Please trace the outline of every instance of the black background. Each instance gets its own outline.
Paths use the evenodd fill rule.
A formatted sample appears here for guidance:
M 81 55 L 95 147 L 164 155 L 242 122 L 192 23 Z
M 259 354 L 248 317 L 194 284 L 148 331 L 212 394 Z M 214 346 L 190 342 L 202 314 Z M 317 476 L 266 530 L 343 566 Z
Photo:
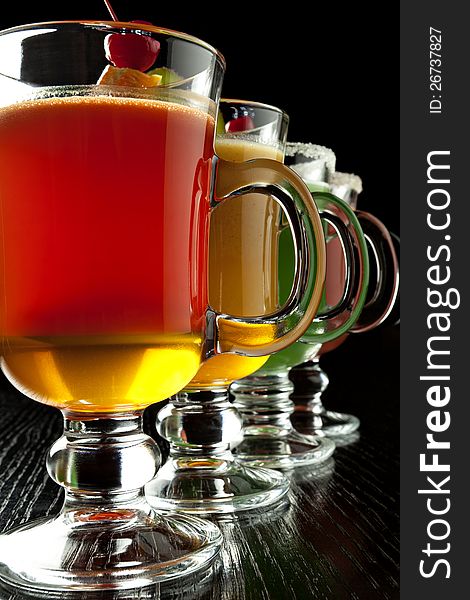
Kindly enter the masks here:
M 337 170 L 356 173 L 363 179 L 364 191 L 360 199 L 360 209 L 372 212 L 397 233 L 399 225 L 398 167 L 398 10 L 386 11 L 386 5 L 381 4 L 381 17 L 376 26 L 372 26 L 373 16 L 367 3 L 334 2 L 298 3 L 250 2 L 189 3 L 173 0 L 162 2 L 113 0 L 113 8 L 121 20 L 144 19 L 156 25 L 192 34 L 211 44 L 224 54 L 228 64 L 223 89 L 223 96 L 261 101 L 278 106 L 290 115 L 289 139 L 293 141 L 307 141 L 333 148 L 337 157 Z M 44 1 L 26 6 L 19 4 L 17 10 L 11 7 L 0 15 L 0 29 L 30 22 L 69 19 L 111 19 L 102 0 L 83 0 L 58 4 Z

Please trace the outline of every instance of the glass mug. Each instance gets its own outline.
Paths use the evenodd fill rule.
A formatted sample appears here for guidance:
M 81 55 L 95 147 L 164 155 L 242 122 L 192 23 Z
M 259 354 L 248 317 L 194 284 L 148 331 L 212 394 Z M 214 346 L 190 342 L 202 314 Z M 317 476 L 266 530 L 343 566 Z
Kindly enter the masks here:
M 282 165 L 268 160 L 236 164 L 217 159 L 214 153 L 215 120 L 225 61 L 216 50 L 196 38 L 146 25 L 110 22 L 63 22 L 27 25 L 0 32 L 0 175 L 3 301 L 0 310 L 3 371 L 15 387 L 33 399 L 56 406 L 64 414 L 64 435 L 52 446 L 47 459 L 48 474 L 65 489 L 65 503 L 59 516 L 24 525 L 0 537 L 0 578 L 24 589 L 86 590 L 136 587 L 182 575 L 207 565 L 217 552 L 222 538 L 216 525 L 193 517 L 156 514 L 144 498 L 143 487 L 154 476 L 160 461 L 157 444 L 142 432 L 142 409 L 179 391 L 195 375 L 203 359 L 223 351 L 257 356 L 276 349 L 301 335 L 318 306 L 325 273 L 324 239 L 319 215 L 300 179 Z M 268 319 L 234 317 L 216 312 L 208 303 L 207 274 L 210 213 L 223 199 L 238 195 L 248 188 L 275 195 L 291 221 L 298 252 L 293 288 L 286 305 Z M 120 49 L 130 47 L 126 67 L 114 67 L 116 42 Z M 262 336 L 268 327 L 270 339 Z
M 369 262 L 366 241 L 360 224 L 355 214 L 344 201 L 328 192 L 330 187 L 328 182 L 335 168 L 335 155 L 330 149 L 312 144 L 287 143 L 286 162 L 301 175 L 311 191 L 323 218 L 327 252 L 327 273 L 320 311 L 302 338 L 284 350 L 275 354 L 254 374 L 234 383 L 231 387 L 235 405 L 243 416 L 244 424 L 244 440 L 235 450 L 237 458 L 250 464 L 275 468 L 284 467 L 290 468 L 310 464 L 312 450 L 318 442 L 318 436 L 305 435 L 294 428 L 290 418 L 296 408 L 290 396 L 295 389 L 288 376 L 291 368 L 311 359 L 317 355 L 323 344 L 341 338 L 356 322 L 360 315 L 367 297 L 369 274 Z M 279 283 L 281 299 L 289 288 L 291 266 L 294 255 L 289 231 L 285 229 L 281 234 L 279 256 Z M 346 226 L 346 234 L 342 234 L 337 222 Z
M 269 356 L 251 357 L 226 354 L 212 357 L 203 364 L 191 382 L 158 413 L 156 421 L 158 433 L 170 443 L 170 457 L 154 479 L 146 487 L 146 496 L 155 508 L 206 514 L 239 512 L 270 505 L 288 492 L 289 482 L 285 476 L 275 471 L 246 465 L 234 457 L 232 450 L 241 442 L 242 419 L 229 399 L 228 388 L 233 381 L 257 371 L 267 360 Z M 273 314 L 279 305 L 278 268 L 278 245 L 282 212 L 277 203 L 250 190 L 242 198 L 227 202 L 214 211 L 211 219 L 209 285 L 210 305 L 220 311 L 253 316 Z M 287 134 L 288 116 L 276 107 L 246 100 L 224 99 L 220 101 L 216 142 L 216 151 L 219 157 L 234 163 L 255 159 L 269 158 L 282 164 Z M 334 451 L 334 442 L 320 439 L 314 449 L 315 462 L 325 460 Z M 266 328 L 264 334 L 267 340 L 271 334 Z M 289 288 L 282 301 L 288 301 Z M 289 272 L 294 273 L 294 261 Z
M 345 441 L 359 426 L 359 420 L 356 416 L 328 409 L 323 404 L 321 398 L 329 383 L 328 377 L 320 365 L 321 356 L 334 350 L 347 340 L 349 333 L 363 333 L 371 330 L 386 322 L 393 322 L 399 290 L 399 267 L 397 253 L 399 249 L 399 242 L 395 240 L 384 224 L 372 214 L 357 209 L 358 197 L 362 191 L 362 181 L 357 175 L 346 173 L 334 172 L 329 179 L 331 190 L 345 201 L 354 210 L 363 230 L 368 247 L 371 269 L 370 283 L 367 298 L 360 316 L 350 332 L 322 346 L 317 354 L 308 361 L 290 369 L 289 377 L 295 388 L 291 396 L 295 406 L 295 411 L 291 418 L 296 429 L 304 434 L 325 435 L 333 436 L 338 445 L 343 435 Z M 342 255 L 339 240 L 330 240 L 327 255 L 342 264 Z

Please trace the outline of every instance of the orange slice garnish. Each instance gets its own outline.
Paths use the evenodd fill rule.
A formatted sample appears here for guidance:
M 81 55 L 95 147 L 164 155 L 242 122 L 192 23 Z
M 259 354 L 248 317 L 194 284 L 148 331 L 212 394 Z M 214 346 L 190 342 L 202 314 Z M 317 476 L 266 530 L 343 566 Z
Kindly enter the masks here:
M 103 71 L 97 83 L 103 85 L 116 85 L 133 87 L 146 88 L 155 87 L 159 85 L 162 79 L 162 75 L 155 74 L 149 75 L 138 70 L 130 68 L 120 68 L 108 65 Z

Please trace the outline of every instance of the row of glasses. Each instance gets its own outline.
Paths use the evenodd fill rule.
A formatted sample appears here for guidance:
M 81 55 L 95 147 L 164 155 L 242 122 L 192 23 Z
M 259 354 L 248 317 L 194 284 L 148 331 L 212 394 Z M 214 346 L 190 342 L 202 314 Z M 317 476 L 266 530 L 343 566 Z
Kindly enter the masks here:
M 293 429 L 290 418 L 295 405 L 282 388 L 275 394 L 271 391 L 264 404 L 257 389 L 255 402 L 252 388 L 246 402 L 240 402 L 236 394 L 236 404 L 244 418 L 243 442 L 238 441 L 240 429 L 235 410 L 227 402 L 227 387 L 236 369 L 253 371 L 256 365 L 254 359 L 235 357 L 216 357 L 205 363 L 186 391 L 160 412 L 157 421 L 160 434 L 170 442 L 170 459 L 154 481 L 147 485 L 147 494 L 154 507 L 192 512 L 213 513 L 242 511 L 272 503 L 286 492 L 286 480 L 272 479 L 262 465 L 279 468 L 321 463 L 330 456 L 334 447 L 330 439 L 303 435 Z M 256 221 L 255 200 L 248 195 L 244 199 L 255 204 L 225 204 L 225 210 L 230 210 L 228 219 L 219 218 L 211 246 L 214 263 L 210 288 L 214 294 L 213 303 L 240 311 L 243 294 L 253 310 L 266 310 L 266 295 L 254 291 L 263 277 L 271 283 L 264 290 L 271 290 L 277 255 L 266 251 L 276 246 L 272 231 L 282 237 L 284 228 L 274 229 L 275 220 L 267 202 L 263 207 L 265 214 L 254 231 L 260 231 L 263 222 L 271 223 L 261 245 L 253 241 L 247 246 L 254 251 L 244 266 L 242 249 L 234 242 L 244 236 L 253 236 L 253 225 Z M 239 100 L 221 101 L 219 118 L 224 124 L 217 135 L 217 145 L 232 144 L 245 145 L 245 155 L 249 150 L 262 154 L 261 139 L 269 140 L 273 151 L 279 146 L 270 138 L 281 113 L 275 108 Z M 336 187 L 335 191 L 344 195 L 349 206 L 359 192 L 359 179 L 334 172 L 335 157 L 331 150 L 309 144 L 287 144 L 287 154 L 296 163 L 292 166 L 317 190 Z M 324 290 L 325 302 L 336 317 L 344 294 L 349 303 L 354 302 L 352 292 L 347 293 L 348 279 L 343 273 L 361 262 L 354 256 L 355 246 L 348 254 L 343 251 L 348 245 L 334 228 L 327 232 L 327 280 Z M 386 272 L 385 265 L 375 265 L 376 282 L 374 294 L 366 304 L 366 308 L 377 310 L 377 299 L 386 297 L 389 306 L 393 303 L 394 295 L 384 283 L 382 275 Z M 252 272 L 256 277 L 240 279 L 251 282 L 247 290 L 227 288 L 228 280 L 224 281 L 224 271 L 236 270 L 235 264 L 245 272 Z M 270 363 L 293 351 L 297 359 L 305 359 L 304 351 L 315 354 L 327 346 L 318 344 L 313 349 L 304 344 L 296 344 L 268 359 Z M 284 249 L 278 268 L 288 278 L 293 266 L 293 251 L 289 255 L 281 237 L 280 247 Z M 252 270 L 256 262 L 254 252 L 262 252 L 269 258 L 260 274 Z M 381 237 L 373 243 L 369 234 L 363 240 L 362 251 L 367 239 L 369 252 L 374 258 L 382 242 Z M 278 382 L 283 373 L 276 362 L 271 375 Z M 345 336 L 344 329 L 338 332 L 330 345 L 341 343 Z M 323 196 L 317 191 L 314 195 L 317 203 L 322 202 Z M 366 224 L 375 218 L 364 213 L 363 220 Z M 215 446 L 214 441 L 222 442 L 225 427 L 225 442 Z M 254 306 L 256 292 L 259 296 L 258 307 Z M 319 211 L 326 227 L 325 212 Z M 360 237 L 362 229 L 356 224 L 356 231 Z M 361 310 L 356 310 L 354 319 L 358 319 Z M 293 386 L 287 381 L 288 393 Z M 235 448 L 235 459 L 229 448 Z M 262 357 L 260 362 L 265 363 L 268 357 Z M 341 210 L 341 200 L 335 199 Z M 326 429 L 319 432 L 325 436 Z
M 323 334 L 314 320 L 311 327 L 299 341 L 283 351 L 271 356 L 262 368 L 251 376 L 234 383 L 231 389 L 244 421 L 244 441 L 236 450 L 238 456 L 249 463 L 272 467 L 299 466 L 309 461 L 308 440 L 315 436 L 330 436 L 337 443 L 344 443 L 343 437 L 358 429 L 359 421 L 355 416 L 325 409 L 321 401 L 321 395 L 328 385 L 328 378 L 318 365 L 321 353 L 333 350 L 347 338 L 346 329 L 329 336 L 326 343 L 321 343 Z M 355 211 L 370 257 L 372 283 L 361 299 L 361 305 L 349 322 L 347 331 L 362 332 L 371 330 L 386 320 L 395 305 L 399 286 L 398 264 L 394 243 L 386 227 L 370 213 Z M 357 197 L 362 189 L 362 183 L 357 176 L 334 172 L 335 158 L 330 149 L 310 144 L 288 144 L 287 159 L 295 170 L 300 173 L 316 199 L 319 190 L 329 189 L 336 192 L 352 209 L 356 209 Z M 340 306 L 345 297 L 345 284 L 348 268 L 354 268 L 355 261 L 345 255 L 345 244 L 339 235 L 331 229 L 325 232 L 327 244 L 327 272 L 324 301 L 327 306 Z M 285 267 L 289 253 L 289 246 L 280 244 L 280 264 Z M 288 269 L 283 272 L 288 278 Z
M 319 308 L 325 276 L 325 242 L 319 213 L 300 177 L 271 156 L 237 163 L 218 157 L 214 150 L 216 118 L 225 63 L 216 49 L 190 36 L 142 24 L 114 22 L 63 22 L 28 25 L 0 32 L 0 175 L 3 294 L 0 312 L 2 370 L 15 387 L 34 400 L 60 408 L 64 417 L 64 434 L 50 449 L 46 464 L 50 475 L 66 492 L 61 514 L 21 526 L 0 536 L 0 578 L 24 590 L 130 588 L 180 576 L 206 566 L 220 548 L 221 536 L 217 526 L 192 516 L 157 513 L 143 494 L 144 485 L 154 478 L 160 462 L 157 444 L 141 430 L 144 407 L 178 393 L 194 379 L 203 360 L 225 354 L 258 357 L 282 349 L 303 334 Z M 247 193 L 275 197 L 290 226 L 295 247 L 295 267 L 291 290 L 283 305 L 266 316 L 244 317 L 211 307 L 208 296 L 209 219 L 223 202 L 237 203 Z M 227 446 L 217 430 L 230 411 L 214 408 L 213 446 Z M 191 403 L 179 429 L 183 437 L 186 416 L 191 420 L 200 407 Z M 192 432 L 184 442 L 190 448 L 200 445 Z M 222 458 L 222 468 L 231 461 L 228 450 Z M 124 52 L 127 66 L 119 66 Z M 228 148 L 220 152 L 233 159 Z M 120 48 L 119 61 L 112 53 Z
M 289 373 L 289 377 L 294 386 L 291 398 L 295 405 L 295 411 L 292 417 L 295 427 L 304 434 L 311 434 L 332 436 L 338 445 L 343 436 L 345 440 L 359 428 L 359 420 L 356 416 L 327 409 L 323 404 L 322 397 L 329 384 L 329 378 L 320 365 L 321 357 L 337 348 L 345 342 L 349 334 L 365 333 L 385 323 L 392 324 L 396 322 L 397 302 L 399 291 L 399 267 L 398 263 L 399 239 L 391 233 L 381 221 L 371 213 L 357 210 L 358 198 L 362 191 L 362 181 L 356 174 L 336 172 L 329 179 L 331 190 L 345 201 L 354 210 L 363 230 L 369 252 L 371 272 L 369 289 L 365 304 L 358 320 L 348 333 L 331 342 L 322 345 L 318 353 L 309 360 L 292 368 Z M 328 247 L 328 260 L 341 252 L 336 241 L 336 249 L 333 243 Z M 326 270 L 331 273 L 331 269 Z
M 287 494 L 287 477 L 258 465 L 282 467 L 323 462 L 333 453 L 335 443 L 325 437 L 300 436 L 290 425 L 291 400 L 269 397 L 262 403 L 229 402 L 228 385 L 262 368 L 269 354 L 280 355 L 315 327 L 316 344 L 341 337 L 357 319 L 367 291 L 368 257 L 362 230 L 349 206 L 317 185 L 313 203 L 302 168 L 312 169 L 312 154 L 300 160 L 295 173 L 283 165 L 288 118 L 280 109 L 251 102 L 219 99 L 225 61 L 215 49 L 190 36 L 139 24 L 72 22 L 27 26 L 0 33 L 1 120 L 4 125 L 0 139 L 5 300 L 1 314 L 3 371 L 16 387 L 34 399 L 59 407 L 64 415 L 64 435 L 51 449 L 47 463 L 50 476 L 67 491 L 61 515 L 22 527 L 0 537 L 0 577 L 26 590 L 128 588 L 180 576 L 205 566 L 216 555 L 222 539 L 216 526 L 195 517 L 161 512 L 229 513 L 268 505 Z M 158 416 L 158 430 L 170 443 L 170 458 L 158 473 L 159 455 L 156 443 L 142 432 L 142 411 L 147 405 L 175 395 Z M 346 272 L 338 302 L 329 302 L 325 247 L 339 239 Z M 130 67 L 117 67 L 110 49 L 117 46 L 143 47 L 144 59 Z M 245 426 L 246 438 L 261 442 L 261 452 L 244 452 L 242 418 L 254 413 L 255 427 Z M 281 452 L 266 446 L 266 440 L 282 446 Z M 27 176 L 17 175 L 26 164 Z
M 247 466 L 233 456 L 232 449 L 242 441 L 242 421 L 237 409 L 229 402 L 228 389 L 232 382 L 258 369 L 268 359 L 267 355 L 252 357 L 230 354 L 213 356 L 202 365 L 194 378 L 157 416 L 157 431 L 170 443 L 170 457 L 156 478 L 146 486 L 146 495 L 156 508 L 207 513 L 230 513 L 270 504 L 288 492 L 288 478 L 275 471 Z M 277 279 L 277 241 L 281 212 L 279 203 L 250 189 L 236 202 L 226 202 L 214 211 L 210 227 L 209 302 L 216 309 L 238 315 L 268 315 L 271 323 L 255 332 L 267 351 L 280 324 Z M 216 151 L 220 158 L 241 164 L 252 159 L 269 159 L 283 163 L 288 124 L 288 116 L 277 108 L 248 101 L 222 99 L 219 105 Z
M 257 370 L 269 359 L 267 355 L 254 358 L 231 355 L 213 357 L 204 363 L 195 377 L 182 393 L 178 394 L 157 416 L 157 430 L 170 444 L 170 457 L 155 479 L 146 486 L 147 498 L 157 508 L 206 513 L 236 512 L 270 504 L 288 491 L 288 479 L 277 472 L 242 463 L 232 452 L 243 440 L 242 420 L 236 406 L 229 402 L 228 389 L 232 382 Z M 251 190 L 238 202 L 227 203 L 215 211 L 211 224 L 210 251 L 210 305 L 235 314 L 274 314 L 279 303 L 278 264 L 279 237 L 285 227 L 282 222 L 283 214 L 270 197 L 260 197 Z M 219 106 L 219 124 L 215 147 L 219 156 L 236 162 L 256 158 L 270 158 L 281 163 L 284 159 L 288 120 L 287 115 L 275 107 L 239 100 L 222 100 Z M 334 442 L 326 439 L 314 441 L 315 462 L 325 460 L 334 452 Z M 290 288 L 280 303 L 288 302 L 292 287 L 292 278 Z M 262 332 L 268 341 L 271 332 L 266 329 Z M 295 258 L 291 265 L 291 274 L 295 272 Z M 234 280 L 233 274 L 241 275 Z
M 188 387 L 162 410 L 157 417 L 157 430 L 170 444 L 170 457 L 155 479 L 146 486 L 147 497 L 156 508 L 205 513 L 236 512 L 269 504 L 287 492 L 288 481 L 278 473 L 262 468 L 265 460 L 268 467 L 317 464 L 326 460 L 334 451 L 333 440 L 300 435 L 293 428 L 289 419 L 294 406 L 282 388 L 265 397 L 257 396 L 255 406 L 251 389 L 247 408 L 238 398 L 234 405 L 229 404 L 228 387 L 240 372 L 246 375 L 257 370 L 269 357 L 256 358 L 216 356 L 206 361 Z M 295 249 L 290 231 L 268 197 L 260 199 L 249 193 L 238 203 L 226 203 L 211 224 L 211 258 L 210 283 L 211 305 L 239 314 L 273 311 L 281 293 L 280 303 L 287 300 L 291 290 L 295 261 Z M 367 288 L 367 252 L 361 230 L 349 208 L 334 196 L 317 191 L 314 198 L 320 211 L 326 239 L 329 227 L 344 241 L 346 262 L 351 271 L 343 284 L 345 299 L 325 308 L 322 314 L 320 327 L 333 337 L 341 335 L 357 319 Z M 232 160 L 272 155 L 282 161 L 286 146 L 287 116 L 276 108 L 240 100 L 223 100 L 220 105 L 219 124 L 216 146 L 218 154 Z M 302 158 L 306 153 L 309 161 L 296 166 L 311 168 L 311 158 L 315 157 L 319 169 L 333 166 L 334 154 L 330 150 L 327 162 L 316 158 L 317 147 L 303 144 Z M 262 440 L 264 457 L 245 451 L 252 441 L 258 443 Z M 243 286 L 234 286 L 228 273 L 242 273 Z M 299 155 L 298 148 L 288 143 L 286 152 L 291 156 Z M 237 408 L 246 420 L 243 435 L 241 421 Z M 281 380 L 277 364 L 272 379 Z M 247 425 L 247 415 L 254 414 L 254 424 Z M 296 345 L 292 345 L 277 355 L 288 352 Z
M 272 355 L 266 363 L 254 374 L 234 383 L 231 388 L 235 404 L 243 416 L 244 426 L 244 440 L 235 451 L 242 461 L 273 468 L 291 468 L 315 463 L 319 446 L 327 438 L 300 433 L 293 426 L 291 419 L 295 407 L 290 395 L 295 390 L 289 378 L 290 369 L 315 357 L 324 343 L 341 338 L 358 320 L 366 299 L 369 276 L 369 261 L 366 242 L 360 225 L 354 213 L 346 203 L 326 190 L 330 189 L 329 181 L 335 171 L 336 157 L 331 149 L 308 143 L 288 143 L 286 161 L 301 175 L 318 203 L 324 198 L 328 199 L 327 218 L 323 219 L 325 239 L 327 246 L 327 273 L 320 311 L 300 340 L 284 350 Z M 293 256 L 292 239 L 288 231 L 284 230 L 281 235 L 279 247 L 279 286 L 281 295 L 285 294 L 291 279 L 290 273 Z

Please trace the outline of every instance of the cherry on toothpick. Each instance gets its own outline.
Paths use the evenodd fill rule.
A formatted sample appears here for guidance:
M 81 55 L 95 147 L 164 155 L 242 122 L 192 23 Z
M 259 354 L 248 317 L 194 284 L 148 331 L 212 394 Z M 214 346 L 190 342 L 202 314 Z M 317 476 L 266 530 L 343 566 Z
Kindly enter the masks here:
M 143 72 L 150 68 L 155 62 L 160 50 L 160 43 L 149 35 L 129 33 L 123 33 L 119 34 L 115 33 L 105 37 L 105 53 L 106 57 L 115 67 L 122 68 L 132 68 Z M 117 21 L 118 18 L 109 1 L 110 0 L 104 0 L 106 6 L 113 20 Z M 135 20 L 132 23 L 153 25 L 149 21 Z
M 254 129 L 255 127 L 253 119 L 249 116 L 241 116 L 229 121 L 226 125 L 226 131 L 231 133 L 238 132 L 248 131 Z
M 115 33 L 107 36 L 105 40 L 105 50 L 106 58 L 115 66 L 121 68 L 133 68 L 143 72 L 150 68 L 155 62 L 160 49 L 160 43 L 152 37 L 145 35 L 130 33 L 125 33 L 119 34 Z

